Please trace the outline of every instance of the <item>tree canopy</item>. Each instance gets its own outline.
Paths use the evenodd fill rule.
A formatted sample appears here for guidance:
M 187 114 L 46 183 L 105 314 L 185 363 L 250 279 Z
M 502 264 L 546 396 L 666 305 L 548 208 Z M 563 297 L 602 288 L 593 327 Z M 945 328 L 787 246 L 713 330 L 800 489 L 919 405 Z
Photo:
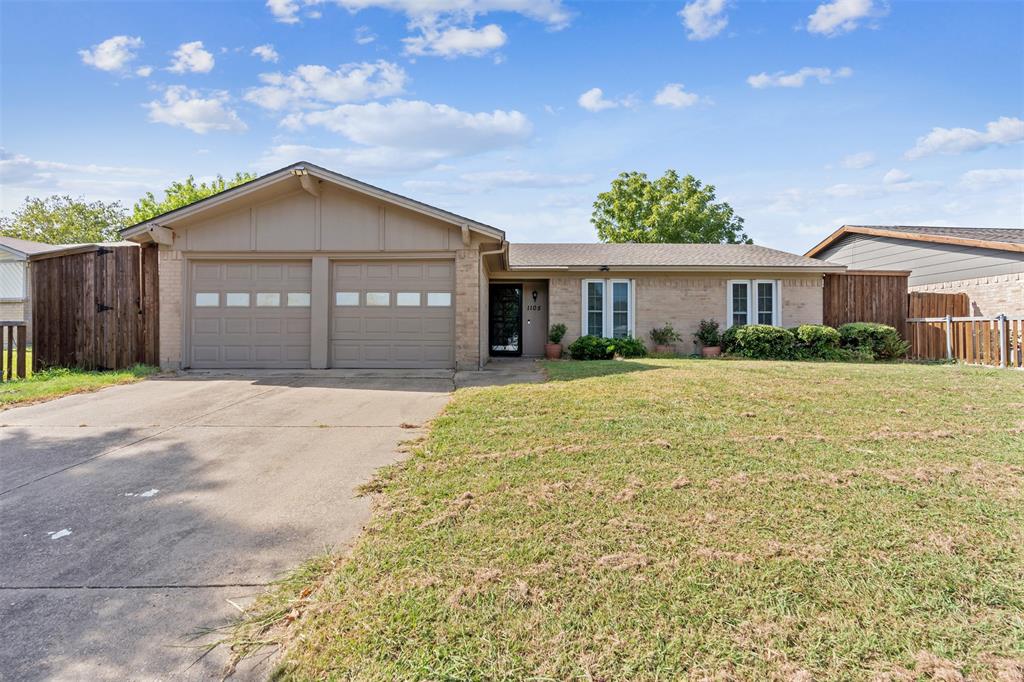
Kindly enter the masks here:
M 595 202 L 591 220 L 601 241 L 615 243 L 753 243 L 743 230 L 743 221 L 726 202 L 715 203 L 716 189 L 714 185 L 705 185 L 691 174 L 681 178 L 675 170 L 669 169 L 659 179 L 651 180 L 644 172 L 623 172 L 612 182 L 610 190 L 600 193 Z
M 66 195 L 54 195 L 44 198 L 26 197 L 24 203 L 9 216 L 0 217 L 0 235 L 51 244 L 66 244 L 114 241 L 119 239 L 119 230 L 126 222 L 127 212 L 119 202 L 108 203 L 100 201 L 89 202 Z
M 185 181 L 175 181 L 165 189 L 163 198 L 158 200 L 154 194 L 149 192 L 133 205 L 132 224 L 143 222 L 164 213 L 190 204 L 235 186 L 256 179 L 256 174 L 239 172 L 235 174 L 233 178 L 227 179 L 219 175 L 214 181 L 197 183 L 192 175 L 188 176 Z

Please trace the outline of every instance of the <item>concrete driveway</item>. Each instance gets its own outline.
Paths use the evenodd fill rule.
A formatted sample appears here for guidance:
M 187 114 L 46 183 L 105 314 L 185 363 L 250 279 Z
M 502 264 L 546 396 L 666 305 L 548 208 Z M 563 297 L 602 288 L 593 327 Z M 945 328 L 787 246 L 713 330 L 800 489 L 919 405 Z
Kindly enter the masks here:
M 429 421 L 443 407 L 454 384 L 448 372 L 425 372 L 400 376 L 214 376 L 156 379 L 0 413 L 0 661 L 0 679 L 193 679 L 215 677 L 227 659 L 222 647 L 207 656 L 186 638 L 200 629 L 221 625 L 238 612 L 228 600 L 244 605 L 267 584 L 311 555 L 350 543 L 369 516 L 369 500 L 354 497 L 353 489 L 381 466 L 397 461 L 396 445 L 416 432 L 407 427 Z M 265 676 L 268 670 L 251 669 L 242 676 Z

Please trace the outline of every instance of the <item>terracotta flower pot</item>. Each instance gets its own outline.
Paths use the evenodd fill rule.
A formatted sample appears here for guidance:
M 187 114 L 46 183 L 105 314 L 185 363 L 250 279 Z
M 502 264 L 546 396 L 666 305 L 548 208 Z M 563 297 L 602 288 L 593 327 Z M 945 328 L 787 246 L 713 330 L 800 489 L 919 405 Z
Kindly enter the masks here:
M 721 346 L 705 346 L 707 347 L 702 347 L 701 351 L 702 357 L 709 358 L 719 357 L 721 354 Z
M 654 350 L 655 354 L 674 354 L 675 350 L 673 345 L 664 345 L 656 344 Z
M 545 346 L 545 357 L 551 360 L 560 359 L 562 355 L 562 344 L 557 344 L 547 343 Z

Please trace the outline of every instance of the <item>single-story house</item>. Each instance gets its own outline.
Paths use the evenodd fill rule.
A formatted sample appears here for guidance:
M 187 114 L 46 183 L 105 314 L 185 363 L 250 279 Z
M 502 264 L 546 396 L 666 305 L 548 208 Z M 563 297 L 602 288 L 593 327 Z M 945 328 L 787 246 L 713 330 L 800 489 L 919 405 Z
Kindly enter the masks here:
M 844 265 L 853 270 L 909 270 L 908 288 L 911 292 L 964 293 L 968 295 L 971 316 L 992 317 L 1002 314 L 1013 316 L 1024 315 L 1024 229 L 1003 228 L 909 226 L 861 226 L 847 225 L 840 228 L 807 252 L 806 256 Z
M 306 162 L 299 162 L 208 198 L 125 229 L 124 238 L 159 248 L 160 365 L 171 368 L 478 368 L 495 355 L 542 355 L 549 325 L 562 321 L 568 328 L 563 345 L 586 333 L 617 337 L 629 334 L 648 340 L 650 329 L 670 322 L 685 338 L 679 350 L 692 350 L 691 336 L 701 319 L 713 318 L 723 326 L 754 321 L 785 326 L 821 322 L 823 273 L 843 271 L 845 266 L 753 245 L 558 244 L 509 244 L 503 230 L 387 191 Z
M 61 249 L 61 245 L 54 245 L 9 237 L 0 236 L 0 320 L 9 321 L 25 321 L 27 326 L 27 339 L 31 342 L 31 290 L 29 274 L 29 258 L 34 255 Z

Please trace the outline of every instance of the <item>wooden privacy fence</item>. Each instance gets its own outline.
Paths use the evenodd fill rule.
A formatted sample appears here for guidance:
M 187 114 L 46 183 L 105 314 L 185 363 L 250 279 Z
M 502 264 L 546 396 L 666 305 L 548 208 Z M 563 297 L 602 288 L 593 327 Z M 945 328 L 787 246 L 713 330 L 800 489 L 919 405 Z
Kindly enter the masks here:
M 943 359 L 956 360 L 971 364 L 981 364 L 1001 367 L 1024 368 L 1024 316 L 1009 317 L 1001 315 L 995 318 L 957 317 L 952 316 L 913 318 L 908 319 L 908 340 L 911 344 L 910 357 L 922 359 Z
M 0 366 L 4 370 L 0 372 L 0 381 L 9 381 L 16 377 L 25 379 L 27 372 L 26 354 L 27 350 L 27 324 L 23 321 L 0 321 L 0 346 L 4 359 Z
M 138 363 L 158 364 L 158 300 L 157 249 L 129 243 L 83 245 L 32 257 L 33 370 L 57 366 L 76 367 L 89 370 L 122 369 Z
M 942 317 L 948 316 L 957 317 L 966 317 L 970 314 L 968 294 L 962 293 L 909 292 L 908 318 L 919 318 Z
M 862 271 L 850 270 L 842 273 L 829 273 L 825 275 L 823 295 L 823 324 L 837 328 L 844 324 L 854 322 L 872 322 L 890 325 L 905 335 L 908 303 L 908 271 Z

